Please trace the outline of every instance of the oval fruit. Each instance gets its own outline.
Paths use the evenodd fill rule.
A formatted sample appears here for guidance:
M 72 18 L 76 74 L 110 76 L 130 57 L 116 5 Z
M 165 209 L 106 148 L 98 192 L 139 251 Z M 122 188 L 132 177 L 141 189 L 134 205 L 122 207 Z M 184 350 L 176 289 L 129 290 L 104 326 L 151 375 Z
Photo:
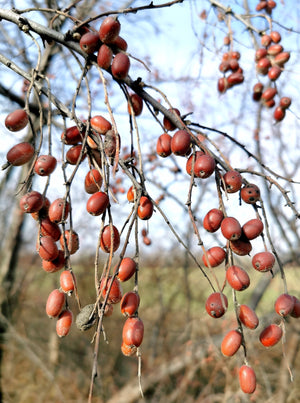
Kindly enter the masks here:
M 239 239 L 242 233 L 242 229 L 240 224 L 238 220 L 233 217 L 226 217 L 222 220 L 221 225 L 221 231 L 224 237 L 229 240 L 233 241 Z
M 268 88 L 263 92 L 261 97 L 264 102 L 270 101 L 270 100 L 274 98 L 274 97 L 277 93 L 277 89 L 275 88 L 270 87 Z
M 99 191 L 91 195 L 87 202 L 86 208 L 89 214 L 93 215 L 94 216 L 98 216 L 104 213 L 109 204 L 109 198 L 107 194 L 103 192 Z
M 27 126 L 29 119 L 27 114 L 25 110 L 21 109 L 18 109 L 8 114 L 5 120 L 5 125 L 7 129 L 13 132 L 15 132 L 19 131 L 23 129 Z
M 138 317 L 130 317 L 126 319 L 126 320 L 123 327 L 122 336 L 123 343 L 124 343 L 129 346 L 134 346 L 139 347 L 143 341 L 144 329 L 143 321 Z
M 249 204 L 255 204 L 260 198 L 260 189 L 254 184 L 247 184 L 242 188 L 240 192 L 242 200 L 246 203 Z
M 173 123 L 168 117 L 164 116 L 163 121 L 163 125 L 166 131 L 172 131 L 176 129 L 176 127 Z M 175 114 L 179 117 L 180 117 L 180 111 L 176 108 L 171 108 L 167 110 L 172 113 Z
M 281 40 L 281 34 L 277 31 L 271 31 L 270 34 L 270 36 L 273 42 L 275 43 L 279 43 Z
M 69 295 L 71 295 L 75 288 L 75 281 L 74 274 L 70 272 L 72 271 L 66 270 L 64 270 L 60 275 L 60 286 L 63 292 Z
M 156 148 L 157 154 L 163 158 L 165 158 L 172 154 L 171 145 L 172 138 L 169 134 L 165 133 L 161 134 L 163 135 L 160 135 L 157 141 Z
M 240 190 L 242 185 L 242 178 L 241 174 L 237 171 L 233 170 L 226 172 L 223 177 L 223 178 L 226 188 L 227 193 L 234 193 Z
M 194 168 L 194 173 L 196 177 L 204 179 L 207 178 L 212 175 L 215 170 L 216 164 L 214 158 L 209 155 L 205 154 L 201 155 L 199 155 L 199 157 L 195 159 Z
M 65 301 L 65 294 L 58 289 L 54 289 L 49 295 L 46 304 L 46 311 L 47 315 L 51 318 L 56 317 L 59 315 L 63 308 Z
M 204 152 L 202 151 L 197 151 L 191 155 L 187 160 L 186 165 L 186 171 L 190 176 L 192 173 L 193 165 L 194 163 L 194 174 L 195 172 L 195 165 L 196 161 L 200 156 L 204 155 Z
M 26 213 L 33 213 L 38 211 L 43 207 L 44 199 L 42 194 L 36 191 L 32 191 L 23 195 L 20 200 L 19 204 L 22 211 Z
M 223 220 L 224 216 L 223 212 L 221 210 L 214 208 L 209 211 L 205 216 L 203 220 L 203 226 L 207 231 L 212 233 L 217 231 L 220 228 L 222 220 Z
M 119 280 L 123 282 L 129 280 L 135 273 L 137 268 L 137 264 L 136 263 L 133 259 L 129 257 L 126 257 L 122 259 L 122 260 L 119 267 L 117 277 L 118 275 Z
M 253 310 L 248 306 L 243 304 L 239 306 L 239 311 L 238 315 L 240 320 L 244 326 L 250 329 L 256 329 L 259 323 L 259 320 L 254 310 Z
M 259 101 L 261 98 L 263 90 L 263 84 L 259 82 L 254 85 L 253 90 L 252 97 L 254 101 Z
M 112 129 L 112 126 L 110 122 L 102 116 L 100 115 L 94 115 L 90 120 L 90 122 L 92 129 L 96 131 L 97 133 L 105 135 L 108 131 Z
M 261 343 L 266 347 L 269 347 L 273 346 L 279 342 L 282 337 L 283 333 L 282 328 L 275 324 L 271 324 L 265 328 L 260 334 L 259 338 Z
M 48 214 L 51 221 L 57 223 L 59 223 L 67 219 L 69 212 L 70 206 L 69 202 L 65 200 L 62 198 L 58 198 L 52 202 L 49 208 Z
M 266 57 L 264 57 L 259 60 L 256 65 L 256 70 L 258 74 L 265 75 L 267 74 L 270 67 L 271 67 L 271 63 L 269 59 Z
M 132 186 L 128 189 L 127 194 L 127 200 L 130 202 L 134 202 L 135 192 L 133 186 Z
M 242 227 L 242 231 L 243 235 L 249 240 L 252 240 L 258 237 L 263 231 L 264 226 L 262 221 L 259 219 L 254 219 L 247 221 Z
M 82 36 L 79 43 L 82 50 L 86 53 L 90 55 L 92 54 L 99 49 L 100 44 L 99 35 L 96 33 L 92 32 L 88 32 L 83 35 Z
M 103 179 L 100 173 L 97 169 L 92 169 L 86 174 L 85 178 L 84 187 L 85 185 L 85 190 L 88 194 L 92 194 L 95 193 L 99 191 L 102 185 Z
M 217 87 L 218 91 L 222 94 L 223 93 L 225 93 L 228 88 L 229 87 L 228 82 L 226 77 L 222 77 L 220 78 L 219 78 Z
M 143 99 L 137 94 L 132 94 L 129 96 L 128 105 L 128 113 L 131 114 L 132 114 L 132 110 L 133 108 L 134 115 L 137 116 L 141 115 L 143 108 Z
M 40 220 L 40 232 L 42 236 L 48 236 L 52 237 L 55 242 L 58 241 L 61 235 L 61 231 L 58 225 L 58 224 L 52 222 L 49 218 L 50 217 L 45 217 Z
M 285 294 L 281 294 L 276 300 L 274 306 L 276 313 L 281 316 L 284 317 L 288 315 L 293 311 L 294 305 L 294 299 L 291 295 L 284 293 Z
M 136 312 L 138 309 L 140 301 L 140 299 L 139 295 L 135 292 L 128 292 L 126 293 L 125 293 L 121 300 L 120 305 L 121 313 L 126 316 L 133 316 Z
M 35 150 L 33 146 L 29 143 L 27 142 L 23 142 L 14 146 L 8 151 L 6 156 L 7 160 L 11 165 L 15 166 L 19 166 L 23 165 L 31 160 L 34 154 Z
M 76 165 L 79 161 L 82 162 L 86 156 L 86 155 L 84 152 L 81 156 L 82 150 L 82 144 L 72 146 L 67 152 L 66 155 L 66 160 L 69 164 L 74 165 Z
M 111 70 L 114 77 L 121 80 L 125 79 L 127 77 L 130 67 L 130 60 L 128 56 L 126 54 L 122 53 L 117 53 L 119 54 L 116 54 L 112 62 L 111 66 Z
M 125 52 L 127 51 L 128 45 L 125 39 L 119 35 L 110 43 L 110 45 L 112 48 L 114 53 L 118 53 L 121 50 Z
M 177 130 L 171 140 L 171 151 L 176 155 L 183 156 L 187 155 L 190 151 L 191 145 L 191 137 L 189 133 L 185 130 Z
M 264 251 L 266 252 L 261 252 L 254 255 L 252 259 L 252 266 L 257 270 L 261 272 L 265 272 L 270 271 L 273 267 L 275 263 L 275 256 L 270 252 Z
M 282 121 L 284 118 L 286 113 L 285 109 L 280 106 L 278 106 L 274 111 L 273 115 L 275 120 L 278 122 Z
M 209 267 L 209 264 L 211 267 L 215 267 L 219 265 L 224 261 L 226 257 L 226 253 L 224 249 L 218 246 L 208 249 L 206 252 L 206 255 L 205 254 L 202 257 L 203 262 L 206 267 Z M 208 258 L 208 261 L 207 263 L 207 259 Z M 207 258 L 206 258 L 206 256 L 207 254 Z
M 59 252 L 56 244 L 52 237 L 48 236 L 42 236 L 39 241 L 38 243 L 37 250 L 39 254 L 42 259 L 47 261 L 51 261 L 57 258 L 58 256 L 58 252 Z
M 106 225 L 103 229 L 100 242 L 101 249 L 105 252 L 110 253 L 111 246 L 114 253 L 118 248 L 120 244 L 120 237 L 118 229 L 114 226 L 112 226 L 113 231 L 111 233 L 111 230 L 110 225 Z
M 64 234 L 61 234 L 60 239 L 60 244 L 63 251 L 64 251 L 65 247 L 65 240 L 68 249 L 68 253 L 72 255 L 72 254 L 76 253 L 79 248 L 79 237 L 77 233 L 73 230 L 66 230 L 65 229 Z
M 270 46 L 269 46 L 267 50 L 267 53 L 271 56 L 275 56 L 283 51 L 283 49 L 282 45 L 278 44 L 274 44 Z M 279 66 L 274 65 L 277 67 Z
M 250 286 L 250 279 L 246 271 L 241 268 L 241 267 L 234 265 L 231 266 L 230 265 L 226 271 L 226 278 L 228 282 L 232 288 L 238 291 L 242 291 Z
M 99 36 L 100 40 L 104 43 L 110 43 L 114 41 L 118 36 L 120 32 L 121 26 L 119 21 L 117 17 L 109 16 L 105 18 L 101 24 L 99 31 Z
M 113 52 L 111 48 L 105 44 L 102 44 L 99 49 L 97 56 L 97 64 L 98 64 L 100 68 L 107 70 L 110 68 L 112 62 L 113 56 Z
M 256 62 L 263 58 L 267 56 L 267 49 L 263 48 L 259 48 L 255 53 L 255 60 Z
M 290 59 L 290 52 L 285 52 L 285 51 L 276 55 L 274 61 L 275 64 L 281 67 L 283 67 L 286 62 Z
M 207 298 L 205 306 L 207 312 L 210 316 L 214 318 L 218 318 L 224 315 L 227 309 L 228 305 L 228 301 L 226 295 L 218 292 L 214 292 L 216 293 L 213 293 Z
M 147 197 L 146 196 L 142 196 L 140 199 L 140 200 L 137 212 L 138 217 L 143 220 L 147 220 L 150 219 L 153 213 L 153 204 L 151 200 Z
M 235 72 L 234 72 L 229 75 L 228 74 L 227 80 L 228 86 L 229 88 L 235 85 L 237 85 L 243 83 L 244 79 L 244 75 L 241 73 L 237 71 Z M 239 67 L 238 63 L 236 64 L 237 68 Z
M 76 125 L 71 127 L 66 129 L 67 130 L 63 132 L 61 136 L 61 140 L 67 145 L 75 145 L 83 141 L 84 135 L 84 133 L 81 133 Z
M 249 240 L 240 238 L 240 239 L 232 241 L 229 242 L 230 249 L 236 254 L 239 256 L 244 256 L 248 255 L 251 251 L 252 250 L 252 246 Z
M 50 155 L 40 155 L 37 159 L 35 163 L 34 170 L 39 176 L 47 176 L 51 174 L 55 169 L 57 164 L 57 162 L 56 158 Z
M 225 336 L 222 341 L 221 346 L 221 351 L 224 356 L 232 356 L 237 352 L 240 347 L 242 343 L 242 334 L 237 330 L 230 330 Z
M 244 365 L 240 367 L 239 374 L 239 381 L 241 390 L 245 393 L 250 394 L 254 393 L 254 392 L 256 388 L 256 376 L 254 371 L 251 367 L 247 365 Z
M 271 67 L 268 72 L 268 76 L 271 81 L 276 81 L 278 79 L 282 72 L 282 70 L 279 66 L 275 65 Z
M 122 297 L 122 291 L 120 281 L 116 277 L 112 280 L 112 276 L 109 276 L 107 280 L 103 278 L 100 283 L 100 289 L 102 292 L 103 297 L 105 298 L 107 293 L 110 287 L 109 295 L 107 301 L 108 304 L 115 304 L 121 301 Z M 112 285 L 111 284 L 112 281 Z
M 265 36 L 264 34 L 261 38 L 261 45 L 265 47 L 269 47 L 271 45 L 272 39 L 270 35 L 265 34 Z
M 279 106 L 283 109 L 285 109 L 289 108 L 289 105 L 290 107 L 292 101 L 290 97 L 282 97 L 280 100 Z
M 61 312 L 56 323 L 56 332 L 59 337 L 64 337 L 69 333 L 72 323 L 73 319 L 73 315 L 71 311 L 69 309 L 65 309 L 65 310 Z
M 42 260 L 42 267 L 44 271 L 50 273 L 54 273 L 60 270 L 64 267 L 65 267 L 65 259 L 64 252 L 61 250 L 59 250 L 57 258 L 51 261 Z

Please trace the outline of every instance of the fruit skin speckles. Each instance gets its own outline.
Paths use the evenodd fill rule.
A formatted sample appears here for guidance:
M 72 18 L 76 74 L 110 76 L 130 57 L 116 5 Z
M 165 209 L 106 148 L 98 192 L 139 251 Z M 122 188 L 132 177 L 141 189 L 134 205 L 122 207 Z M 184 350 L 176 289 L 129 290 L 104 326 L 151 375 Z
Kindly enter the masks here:
M 242 188 L 240 192 L 242 200 L 246 203 L 249 204 L 255 204 L 260 198 L 260 189 L 254 184 L 247 184 Z
M 216 293 L 213 293 L 207 298 L 205 306 L 207 312 L 211 317 L 215 318 L 219 318 L 224 315 L 227 309 L 228 305 L 228 301 L 226 295 L 218 292 L 214 292 Z

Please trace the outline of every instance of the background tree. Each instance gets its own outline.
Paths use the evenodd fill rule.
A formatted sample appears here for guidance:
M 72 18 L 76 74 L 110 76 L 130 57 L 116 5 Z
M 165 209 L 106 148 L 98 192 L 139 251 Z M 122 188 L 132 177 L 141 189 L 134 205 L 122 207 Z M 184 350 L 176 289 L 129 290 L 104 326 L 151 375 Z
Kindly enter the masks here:
M 0 9 L 2 40 L 0 47 L 3 79 L 0 88 L 4 106 L 2 147 L 3 169 L 1 180 L 1 285 L 1 324 L 2 346 L 11 334 L 48 382 L 56 380 L 54 388 L 43 388 L 43 401 L 85 399 L 88 382 L 90 402 L 93 395 L 108 401 L 136 401 L 142 390 L 155 400 L 177 401 L 187 397 L 219 401 L 219 383 L 230 401 L 236 390 L 239 367 L 246 371 L 239 380 L 244 393 L 254 393 L 253 368 L 261 380 L 263 362 L 255 362 L 252 347 L 259 338 L 264 345 L 274 344 L 287 332 L 282 365 L 288 368 L 299 342 L 292 317 L 298 317 L 298 288 L 286 279 L 286 266 L 299 260 L 299 246 L 297 189 L 299 178 L 296 131 L 299 125 L 296 83 L 299 61 L 297 22 L 288 5 L 271 2 L 236 2 L 229 6 L 219 2 L 170 1 L 157 4 L 131 1 L 103 3 L 80 1 L 69 4 L 61 2 L 23 4 L 13 3 Z M 127 279 L 122 270 L 123 257 L 131 258 L 133 278 L 124 284 L 124 290 L 140 296 L 142 310 L 133 309 L 131 318 L 114 320 L 104 318 L 120 300 L 119 280 Z M 144 364 L 149 373 L 141 387 L 125 388 L 110 399 L 115 389 L 129 381 L 125 376 L 129 363 L 120 356 L 120 331 L 124 324 L 122 353 L 137 356 L 140 383 L 143 322 L 146 326 Z M 57 334 L 66 335 L 70 330 L 60 324 L 81 312 L 76 321 L 83 334 L 74 329 L 58 346 L 58 338 L 44 333 L 41 323 L 48 294 L 60 286 L 67 293 L 55 290 L 55 307 L 47 305 L 47 314 L 58 318 Z M 280 284 L 260 314 L 258 330 L 240 317 L 241 304 L 256 309 L 272 278 L 278 271 L 282 275 Z M 276 388 L 272 374 L 256 390 L 253 398 L 265 400 L 266 396 L 284 401 L 288 393 L 287 368 L 280 371 L 280 388 Z M 20 169 L 9 149 L 20 141 L 34 145 L 34 152 Z M 195 325 L 196 312 L 205 308 L 210 316 L 223 318 L 224 329 L 215 331 L 215 320 L 207 317 L 208 334 Z M 125 40 L 106 38 L 111 29 L 99 28 L 107 16 L 118 17 Z M 20 132 L 6 117 L 16 109 L 25 110 L 29 123 Z M 58 220 L 51 208 L 46 214 L 43 197 L 53 201 L 59 198 L 66 217 Z M 42 270 L 22 271 L 31 248 L 38 248 L 33 265 L 61 273 L 47 274 Z M 218 357 L 220 346 L 223 355 L 234 355 L 230 369 L 236 374 L 234 387 L 228 381 L 223 358 Z M 63 366 L 63 382 L 54 373 L 59 365 L 59 357 L 71 357 L 75 365 Z M 37 327 L 33 325 L 32 314 L 19 304 L 31 298 L 35 301 Z M 58 165 L 50 176 L 45 175 L 45 159 L 40 156 L 54 157 Z M 204 353 L 194 342 L 198 336 L 218 347 Z M 222 219 L 214 229 L 215 221 L 205 224 L 206 213 L 213 208 Z M 86 174 L 92 169 L 91 185 L 100 173 L 101 179 L 91 192 L 84 184 Z M 267 341 L 262 332 L 270 323 L 278 335 Z M 29 209 L 28 193 L 33 190 L 42 195 L 34 195 L 38 208 Z M 78 390 L 64 390 L 75 373 L 78 378 Z M 199 363 L 207 355 L 214 362 L 205 373 Z M 211 293 L 219 298 L 219 310 L 206 302 Z M 94 352 L 88 359 L 81 356 L 92 339 Z M 106 349 L 103 337 L 118 347 L 113 354 Z M 119 375 L 113 386 L 109 388 L 109 377 L 114 369 Z M 80 248 L 77 253 L 77 238 L 70 245 L 67 237 L 79 233 Z M 48 361 L 40 350 L 47 342 L 51 353 Z M 273 311 L 276 298 L 283 293 L 276 313 L 264 316 Z M 103 380 L 102 388 L 94 382 L 99 370 Z M 74 298 L 68 295 L 68 282 L 71 278 Z M 155 373 L 150 372 L 151 364 L 162 364 Z M 272 259 L 266 269 L 260 256 Z M 292 27 L 284 27 L 285 15 L 289 16 Z M 156 300 L 144 290 L 154 288 Z M 21 246 L 25 246 L 22 261 L 18 260 Z M 22 316 L 25 327 L 15 328 Z M 112 235 L 106 233 L 114 225 L 117 229 Z M 251 264 L 251 258 L 256 269 L 269 273 L 256 273 Z M 235 331 L 225 337 L 225 327 Z M 223 269 L 214 269 L 216 258 Z M 173 358 L 180 344 L 180 358 Z M 144 105 L 141 115 L 135 103 Z M 35 214 L 36 222 L 23 211 Z M 139 332 L 131 334 L 133 322 Z M 96 251 L 91 262 L 91 244 Z M 21 370 L 27 367 L 21 361 L 17 367 Z M 90 383 L 87 367 L 92 365 Z M 216 388 L 202 388 L 207 382 Z M 225 372 L 225 381 L 216 375 Z M 107 65 L 107 54 L 114 57 Z M 78 135 L 74 142 L 68 135 Z M 114 18 L 107 23 L 118 25 Z M 197 291 L 193 284 L 202 284 Z M 159 383 L 158 391 L 151 391 Z M 33 392 L 28 389 L 29 400 Z

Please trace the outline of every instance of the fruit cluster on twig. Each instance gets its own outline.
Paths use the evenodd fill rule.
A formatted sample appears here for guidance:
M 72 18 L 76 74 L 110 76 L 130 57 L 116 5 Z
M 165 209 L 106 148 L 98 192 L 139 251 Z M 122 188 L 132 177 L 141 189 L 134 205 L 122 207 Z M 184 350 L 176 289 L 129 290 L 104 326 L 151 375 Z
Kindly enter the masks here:
M 261 37 L 261 43 L 262 47 L 257 50 L 255 54 L 256 70 L 259 75 L 268 76 L 271 84 L 274 83 L 274 86 L 269 85 L 266 89 L 261 82 L 256 83 L 253 88 L 253 101 L 261 101 L 264 106 L 268 108 L 271 108 L 275 106 L 275 99 L 274 99 L 278 92 L 276 86 L 276 82 L 284 70 L 285 63 L 290 59 L 290 53 L 284 50 L 283 46 L 280 44 L 281 36 L 278 31 L 271 31 L 269 35 L 266 34 Z M 291 104 L 291 99 L 288 97 L 281 97 L 278 105 L 275 109 L 273 114 L 275 121 L 279 122 L 285 118 L 286 110 Z

